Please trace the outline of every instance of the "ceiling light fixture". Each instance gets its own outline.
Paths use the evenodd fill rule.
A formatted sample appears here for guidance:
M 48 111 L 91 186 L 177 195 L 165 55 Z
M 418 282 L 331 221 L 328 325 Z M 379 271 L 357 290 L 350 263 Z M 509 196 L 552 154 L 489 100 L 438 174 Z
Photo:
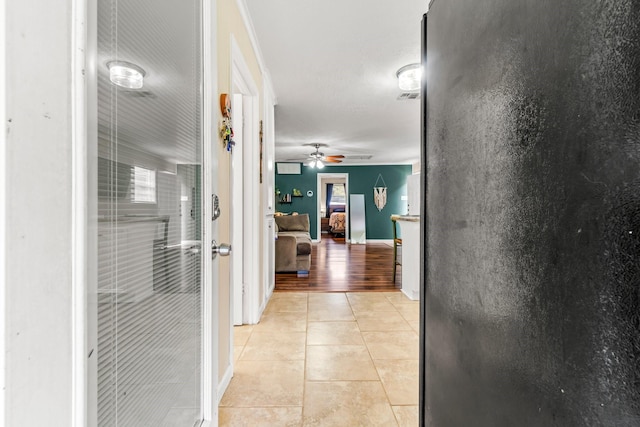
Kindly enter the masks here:
M 107 64 L 110 74 L 110 80 L 113 84 L 130 89 L 139 89 L 143 87 L 144 77 L 146 74 L 142 68 L 134 64 L 124 61 L 112 61 Z
M 323 162 L 319 159 L 312 159 L 308 164 L 309 167 L 314 168 L 321 169 L 325 166 Z
M 310 154 L 310 158 L 311 158 L 310 162 L 308 164 L 309 167 L 314 168 L 321 169 L 325 166 L 323 161 L 322 160 L 324 157 L 324 153 L 320 152 L 319 151 L 320 144 L 314 144 L 316 150 L 315 152 Z
M 397 74 L 399 89 L 407 91 L 416 91 L 420 89 L 421 81 L 421 64 L 417 63 L 413 63 L 402 67 L 397 71 L 396 76 Z

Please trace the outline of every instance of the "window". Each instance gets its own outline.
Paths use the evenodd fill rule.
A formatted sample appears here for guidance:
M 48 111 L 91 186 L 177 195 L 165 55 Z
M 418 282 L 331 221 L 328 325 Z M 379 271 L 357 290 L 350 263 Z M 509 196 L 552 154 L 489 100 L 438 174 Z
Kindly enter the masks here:
M 156 171 L 136 166 L 132 167 L 132 177 L 133 185 L 131 195 L 132 202 L 137 203 L 156 203 Z
M 331 197 L 330 206 L 344 206 L 346 201 L 345 186 L 344 184 L 334 184 Z

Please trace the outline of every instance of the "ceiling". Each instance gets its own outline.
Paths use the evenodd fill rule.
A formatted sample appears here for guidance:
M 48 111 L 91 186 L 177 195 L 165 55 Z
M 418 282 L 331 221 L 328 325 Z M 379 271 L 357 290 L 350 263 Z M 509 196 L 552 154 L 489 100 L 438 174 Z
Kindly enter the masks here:
M 277 100 L 275 111 L 275 161 L 304 161 L 314 149 L 307 144 L 327 144 L 320 150 L 327 155 L 346 155 L 342 165 L 375 164 L 408 164 L 420 161 L 420 103 L 418 99 L 397 100 L 402 91 L 397 86 L 396 71 L 404 65 L 420 62 L 421 34 L 421 20 L 428 7 L 428 0 L 244 0 L 250 15 L 266 67 L 270 75 Z

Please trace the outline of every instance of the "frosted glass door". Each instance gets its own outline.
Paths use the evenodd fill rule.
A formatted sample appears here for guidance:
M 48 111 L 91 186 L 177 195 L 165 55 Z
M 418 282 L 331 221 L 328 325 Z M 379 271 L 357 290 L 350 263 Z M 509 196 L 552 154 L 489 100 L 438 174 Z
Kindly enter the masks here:
M 201 6 L 199 0 L 98 0 L 98 185 L 97 192 L 98 218 L 97 421 L 98 426 L 197 426 L 202 420 L 201 393 L 202 294 L 201 289 L 201 166 L 202 152 L 201 129 Z M 141 72 L 142 87 L 134 87 L 140 79 L 129 71 L 113 76 L 114 66 L 125 66 Z

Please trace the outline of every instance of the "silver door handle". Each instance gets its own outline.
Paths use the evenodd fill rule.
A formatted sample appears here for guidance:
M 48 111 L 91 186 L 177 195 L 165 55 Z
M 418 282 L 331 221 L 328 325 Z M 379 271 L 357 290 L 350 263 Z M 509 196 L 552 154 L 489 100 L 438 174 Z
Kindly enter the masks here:
M 218 253 L 222 256 L 229 256 L 232 249 L 230 244 L 221 244 L 218 246 L 216 241 L 214 240 L 213 239 L 211 249 L 212 247 L 212 258 L 215 258 Z

